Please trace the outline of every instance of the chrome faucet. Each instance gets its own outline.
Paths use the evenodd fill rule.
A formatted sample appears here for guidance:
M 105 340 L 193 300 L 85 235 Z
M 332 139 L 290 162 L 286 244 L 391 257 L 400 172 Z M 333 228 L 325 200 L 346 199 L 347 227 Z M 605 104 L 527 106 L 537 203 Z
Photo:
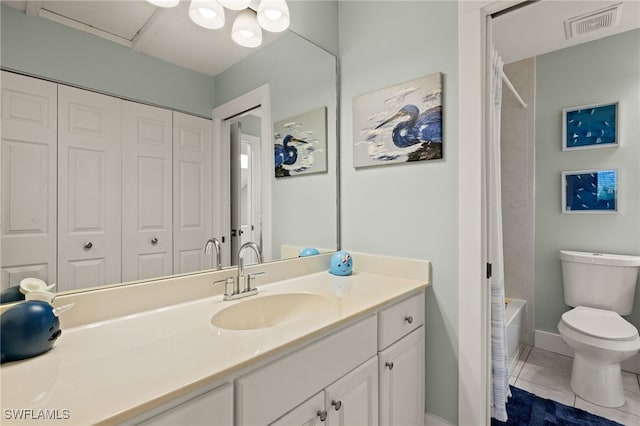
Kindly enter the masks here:
M 213 237 L 208 240 L 207 241 L 204 248 L 205 254 L 210 254 L 211 252 L 211 248 L 212 244 L 215 247 L 216 251 L 216 269 L 219 270 L 222 268 L 221 255 L 221 247 L 220 243 L 217 238 Z
M 241 246 L 238 252 L 238 258 L 237 262 L 238 268 L 238 277 L 236 285 L 237 287 L 238 293 L 244 296 L 249 296 L 257 293 L 257 288 L 251 288 L 251 279 L 256 276 L 264 274 L 264 272 L 251 273 L 245 275 L 244 271 L 243 256 L 246 250 L 250 248 L 256 253 L 258 264 L 263 263 L 263 255 L 260 246 L 254 242 L 247 242 Z

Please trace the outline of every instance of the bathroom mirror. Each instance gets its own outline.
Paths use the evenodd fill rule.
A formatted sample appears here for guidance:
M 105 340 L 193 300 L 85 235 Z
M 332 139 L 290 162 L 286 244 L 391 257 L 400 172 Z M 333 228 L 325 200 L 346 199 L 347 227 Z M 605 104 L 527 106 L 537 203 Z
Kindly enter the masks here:
M 122 69 L 132 65 L 118 61 L 119 55 L 94 65 L 80 57 L 72 65 L 56 62 L 67 57 L 72 49 L 77 49 L 77 53 L 124 49 L 115 43 L 107 45 L 104 39 L 96 37 L 87 29 L 79 31 L 39 16 L 28 16 L 32 2 L 15 1 L 2 3 L 2 69 L 85 89 L 94 90 L 104 94 L 210 119 L 211 110 L 265 84 L 270 86 L 271 121 L 279 121 L 317 107 L 327 108 L 327 171 L 316 175 L 295 177 L 288 181 L 279 181 L 271 177 L 272 254 L 266 260 L 297 257 L 297 248 L 309 246 L 327 250 L 338 249 L 337 156 L 337 68 L 335 56 L 290 30 L 265 41 L 265 45 L 255 50 L 237 47 L 242 51 L 240 60 L 216 76 L 194 75 L 199 81 L 206 80 L 211 90 L 204 98 L 211 104 L 207 107 L 189 110 L 154 99 L 153 87 L 142 88 L 149 93 L 148 99 L 141 95 L 140 84 L 109 81 L 111 67 L 114 81 L 122 76 Z M 18 284 L 22 276 L 36 276 L 50 282 L 57 282 L 57 279 L 20 270 L 20 262 L 13 262 L 9 271 L 2 262 L 2 288 Z M 99 73 L 105 82 L 123 88 L 129 86 L 133 95 L 92 87 L 91 80 L 97 78 L 91 72 Z M 38 38 L 55 38 L 62 33 L 67 37 L 58 41 L 62 54 L 54 49 L 38 50 Z M 202 235 L 202 249 L 209 237 L 217 237 L 225 245 L 229 245 L 229 233 L 213 224 L 212 235 Z M 263 141 L 261 145 L 270 147 L 271 161 L 268 165 L 263 161 L 255 166 L 273 169 L 273 141 Z M 65 7 L 80 4 L 99 4 L 108 2 L 50 2 L 61 4 Z M 291 8 L 293 22 L 295 12 L 306 6 L 304 1 Z M 202 52 L 183 48 L 184 54 L 198 56 Z M 106 280 L 98 285 L 120 284 L 123 280 Z M 209 254 L 210 264 L 190 272 L 210 269 L 213 256 Z M 26 69 L 14 66 L 16 55 L 20 56 L 19 61 Z M 245 134 L 251 137 L 251 125 L 244 124 Z M 304 203 L 305 196 L 313 199 L 315 203 Z M 134 71 L 152 73 L 153 69 L 139 69 Z M 298 61 L 307 72 L 293 66 Z M 214 162 L 212 167 L 228 167 Z M 123 205 L 123 221 L 128 209 Z M 67 77 L 59 78 L 61 68 Z M 179 7 L 186 8 L 189 4 L 182 2 Z M 162 37 L 161 33 L 156 31 L 153 37 Z M 228 255 L 225 266 L 232 263 Z M 87 290 L 82 285 L 75 290 Z M 29 37 L 24 37 L 23 30 L 29 33 Z M 95 288 L 96 283 L 85 286 Z M 325 27 L 335 29 L 334 24 Z M 167 88 L 156 88 L 161 92 Z M 0 254 L 5 258 L 5 250 Z

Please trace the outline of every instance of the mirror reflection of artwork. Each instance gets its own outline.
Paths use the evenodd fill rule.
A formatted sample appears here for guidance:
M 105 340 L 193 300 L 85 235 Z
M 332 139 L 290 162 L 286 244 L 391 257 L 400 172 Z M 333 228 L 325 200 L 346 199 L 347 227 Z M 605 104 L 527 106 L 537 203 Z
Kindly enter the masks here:
M 438 159 L 443 158 L 442 116 L 442 73 L 436 73 L 418 79 L 359 96 L 353 98 L 354 167 L 359 167 L 404 162 Z
M 283 120 L 274 123 L 274 137 L 275 177 L 286 177 L 327 171 L 326 132 L 326 107 L 321 107 L 312 111 Z
M 617 170 L 586 170 L 588 171 L 563 172 L 562 177 L 563 189 L 563 213 L 596 213 L 617 212 Z
M 617 132 L 618 103 L 611 103 L 607 104 L 592 105 L 575 108 L 568 108 L 563 110 L 563 150 L 585 149 L 590 148 L 610 147 L 618 145 Z

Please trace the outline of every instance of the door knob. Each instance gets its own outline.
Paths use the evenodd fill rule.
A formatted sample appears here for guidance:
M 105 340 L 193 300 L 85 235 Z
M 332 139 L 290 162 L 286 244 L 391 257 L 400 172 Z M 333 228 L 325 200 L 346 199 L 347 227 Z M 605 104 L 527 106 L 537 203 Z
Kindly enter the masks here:
M 84 243 L 83 247 L 85 250 L 89 250 L 93 247 L 93 243 L 90 241 Z
M 386 361 L 385 366 L 389 368 L 389 370 L 392 370 L 394 367 L 394 363 L 392 362 L 387 362 Z
M 341 409 L 342 403 L 341 401 L 337 401 L 333 400 L 331 403 L 332 406 L 334 406 L 335 410 L 338 411 Z
M 323 422 L 327 419 L 327 411 L 325 410 L 320 410 L 317 412 L 317 416 L 321 419 L 319 420 Z
M 404 318 L 404 319 L 408 324 L 412 324 L 414 319 L 413 320 L 413 316 L 409 315 Z
M 158 238 L 154 237 L 151 240 L 151 244 L 154 245 L 156 245 L 158 242 Z

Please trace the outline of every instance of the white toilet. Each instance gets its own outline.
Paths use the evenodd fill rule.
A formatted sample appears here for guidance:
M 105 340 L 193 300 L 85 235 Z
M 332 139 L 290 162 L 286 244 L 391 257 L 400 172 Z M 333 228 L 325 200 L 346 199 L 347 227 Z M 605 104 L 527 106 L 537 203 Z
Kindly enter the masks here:
M 570 384 L 574 392 L 583 399 L 605 407 L 621 407 L 625 402 L 620 365 L 622 361 L 634 356 L 640 349 L 640 338 L 636 328 L 619 315 L 627 315 L 632 312 L 638 273 L 640 266 L 640 257 L 632 256 L 590 253 L 560 250 L 565 304 L 574 308 L 563 314 L 558 325 L 559 332 L 564 341 L 575 351 Z

